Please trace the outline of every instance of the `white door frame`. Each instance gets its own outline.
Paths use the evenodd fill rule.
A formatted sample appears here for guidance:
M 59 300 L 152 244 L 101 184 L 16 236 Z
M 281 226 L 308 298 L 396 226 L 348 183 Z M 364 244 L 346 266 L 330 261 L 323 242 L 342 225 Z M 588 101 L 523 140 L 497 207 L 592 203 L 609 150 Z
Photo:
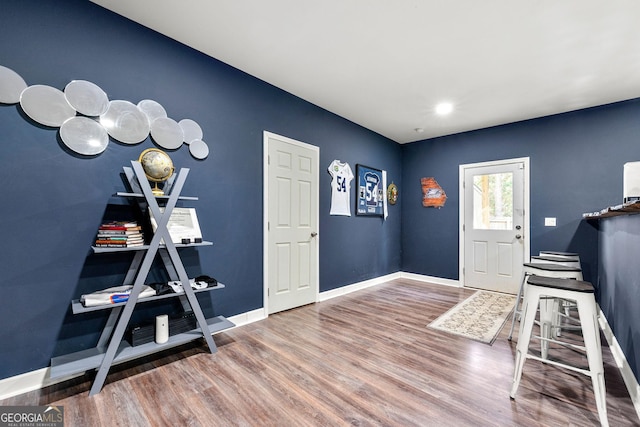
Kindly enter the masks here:
M 269 138 L 272 137 L 288 143 L 318 152 L 318 163 L 315 170 L 319 171 L 319 147 L 267 131 L 263 131 L 263 304 L 264 316 L 268 318 L 269 312 L 268 302 L 269 282 L 269 238 L 268 234 L 269 222 L 269 199 L 268 195 L 269 181 Z M 315 258 L 316 267 L 316 280 L 317 286 L 316 290 L 315 301 L 319 302 L 319 289 L 320 285 L 319 278 L 319 246 Z M 318 193 L 318 199 L 316 204 L 317 208 L 316 213 L 319 222 L 319 190 Z M 318 224 L 318 236 L 319 234 L 319 223 Z
M 516 158 L 493 161 L 459 165 L 459 263 L 459 285 L 465 287 L 465 277 L 464 272 L 465 260 L 464 256 L 465 252 L 464 215 L 466 207 L 465 205 L 464 184 L 465 170 L 469 168 L 493 166 L 521 162 L 524 164 L 524 181 L 523 186 L 524 208 L 523 228 L 524 244 L 524 262 L 530 261 L 530 161 L 529 157 Z

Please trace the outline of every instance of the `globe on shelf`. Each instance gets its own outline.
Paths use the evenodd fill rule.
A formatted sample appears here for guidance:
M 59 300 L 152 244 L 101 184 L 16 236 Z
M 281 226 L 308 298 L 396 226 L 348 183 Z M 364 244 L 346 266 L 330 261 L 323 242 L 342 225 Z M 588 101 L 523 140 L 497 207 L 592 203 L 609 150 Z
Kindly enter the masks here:
M 156 148 L 150 148 L 143 151 L 140 155 L 138 160 L 141 164 L 145 174 L 148 180 L 155 183 L 155 185 L 152 191 L 155 196 L 160 196 L 164 195 L 164 191 L 158 187 L 158 183 L 167 181 L 174 174 L 174 167 L 171 159 L 168 154 L 163 151 Z

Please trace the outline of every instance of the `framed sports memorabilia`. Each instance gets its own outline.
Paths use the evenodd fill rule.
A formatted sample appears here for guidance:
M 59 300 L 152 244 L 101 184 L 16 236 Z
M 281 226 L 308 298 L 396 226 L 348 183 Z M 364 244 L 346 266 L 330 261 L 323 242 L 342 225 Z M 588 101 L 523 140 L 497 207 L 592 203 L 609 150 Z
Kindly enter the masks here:
M 382 175 L 382 170 L 373 168 L 359 164 L 356 165 L 357 185 L 358 191 L 356 199 L 356 214 L 363 216 L 384 216 L 384 191 Z

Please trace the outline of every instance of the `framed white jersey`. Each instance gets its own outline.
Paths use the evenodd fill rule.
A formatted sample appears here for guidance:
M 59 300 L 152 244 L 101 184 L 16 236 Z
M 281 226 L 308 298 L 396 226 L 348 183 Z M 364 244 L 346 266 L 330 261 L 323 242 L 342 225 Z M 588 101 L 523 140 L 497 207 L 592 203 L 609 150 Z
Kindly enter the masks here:
M 335 160 L 329 165 L 328 170 L 332 178 L 331 186 L 332 190 L 331 205 L 330 215 L 334 215 L 351 216 L 350 203 L 350 186 L 354 176 L 348 163 Z

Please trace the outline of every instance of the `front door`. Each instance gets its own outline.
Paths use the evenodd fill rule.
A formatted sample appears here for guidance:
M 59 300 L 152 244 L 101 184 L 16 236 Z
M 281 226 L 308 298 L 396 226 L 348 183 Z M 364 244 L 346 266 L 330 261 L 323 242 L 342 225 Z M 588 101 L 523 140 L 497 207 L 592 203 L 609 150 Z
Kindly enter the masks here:
M 267 132 L 264 135 L 267 176 L 267 186 L 265 190 L 265 210 L 267 214 L 265 258 L 265 305 L 269 314 L 316 302 L 318 295 L 318 211 L 319 151 L 317 147 Z
M 525 196 L 528 192 L 528 159 L 514 159 L 502 161 L 460 166 L 463 178 L 463 206 L 460 217 L 462 222 L 462 243 L 461 253 L 463 261 L 462 277 L 465 286 L 500 292 L 516 294 L 522 277 L 522 264 L 528 257 L 528 214 L 525 209 Z

